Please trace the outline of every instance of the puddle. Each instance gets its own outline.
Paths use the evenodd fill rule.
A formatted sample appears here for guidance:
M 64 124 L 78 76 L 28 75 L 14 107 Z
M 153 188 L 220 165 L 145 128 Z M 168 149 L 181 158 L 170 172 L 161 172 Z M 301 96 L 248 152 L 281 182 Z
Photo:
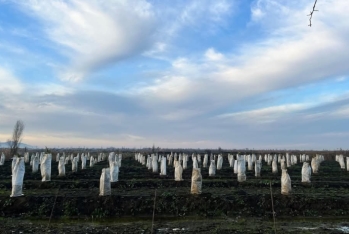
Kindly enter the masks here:
M 176 231 L 186 231 L 190 229 L 186 228 L 174 228 L 171 230 Z
M 347 226 L 342 226 L 344 227 L 333 228 L 339 231 L 342 231 L 344 233 L 349 233 L 349 227 Z
M 315 230 L 319 228 L 317 227 L 296 227 L 297 229 L 304 230 Z

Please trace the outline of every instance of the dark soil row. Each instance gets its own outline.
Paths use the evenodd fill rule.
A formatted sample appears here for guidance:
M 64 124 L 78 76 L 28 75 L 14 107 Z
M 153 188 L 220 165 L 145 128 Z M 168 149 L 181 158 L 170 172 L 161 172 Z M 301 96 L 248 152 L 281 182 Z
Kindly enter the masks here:
M 53 216 L 82 217 L 92 217 L 97 218 L 131 216 L 142 217 L 152 215 L 154 202 L 154 196 L 132 195 L 124 195 L 126 196 L 114 195 L 105 197 L 101 197 L 87 193 L 86 196 L 27 196 L 14 198 L 4 197 L 0 197 L 1 216 L 7 217 L 11 216 L 30 217 L 34 216 L 45 217 L 49 217 L 53 209 Z M 198 196 L 189 195 L 175 195 L 170 192 L 166 194 L 162 193 L 156 197 L 155 211 L 157 216 L 170 216 L 174 217 L 192 215 L 198 215 L 204 217 L 217 217 L 223 214 L 232 217 L 239 216 L 271 217 L 272 211 L 270 194 L 266 194 L 258 195 L 254 194 L 244 195 L 234 193 L 217 196 L 210 193 L 204 193 Z M 274 209 L 278 216 L 338 216 L 349 215 L 349 201 L 348 197 L 337 197 L 334 199 L 327 199 L 319 197 L 312 197 L 300 195 L 284 196 L 277 194 L 273 194 Z

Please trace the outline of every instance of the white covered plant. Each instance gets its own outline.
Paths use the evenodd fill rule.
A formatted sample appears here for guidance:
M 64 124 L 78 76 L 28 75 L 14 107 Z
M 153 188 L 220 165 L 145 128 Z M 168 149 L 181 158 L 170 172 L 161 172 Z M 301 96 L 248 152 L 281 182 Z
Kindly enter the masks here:
M 110 169 L 108 168 L 104 168 L 103 170 L 102 168 L 102 173 L 100 179 L 100 196 L 104 196 L 111 195 L 111 188 L 110 173 Z
M 246 181 L 246 165 L 245 160 L 244 158 L 240 158 L 239 160 L 238 158 L 238 165 L 236 166 L 238 166 L 237 170 L 238 168 L 238 172 L 237 179 L 238 177 L 238 182 L 242 182 Z
M 59 174 L 58 176 L 65 176 L 65 158 L 63 157 L 62 156 L 59 160 L 58 166 L 58 170 Z
M 41 159 L 40 165 L 42 180 L 43 182 L 52 180 L 51 179 L 51 168 L 52 154 L 48 153 L 47 153 L 42 156 L 42 161 Z
M 282 169 L 281 184 L 281 194 L 285 195 L 289 195 L 290 194 L 292 189 L 291 188 L 291 180 L 289 174 L 287 173 L 287 169 Z
M 22 190 L 23 186 L 23 180 L 25 172 L 24 158 L 22 157 L 18 158 L 17 156 L 14 166 L 14 167 L 12 171 L 12 191 L 10 196 L 13 197 L 23 196 Z
M 201 169 L 199 168 L 193 168 L 192 174 L 191 189 L 191 194 L 201 194 L 202 190 L 202 180 Z
M 4 153 L 1 153 L 0 160 L 0 166 L 4 165 L 5 161 L 5 157 Z
M 303 162 L 302 171 L 301 170 L 302 176 L 302 182 L 305 183 L 310 183 L 311 181 L 310 182 L 311 174 L 311 168 L 308 162 Z
M 183 169 L 181 165 L 178 161 L 174 161 L 175 169 L 174 171 L 175 181 L 182 181 L 183 179 L 182 177 Z

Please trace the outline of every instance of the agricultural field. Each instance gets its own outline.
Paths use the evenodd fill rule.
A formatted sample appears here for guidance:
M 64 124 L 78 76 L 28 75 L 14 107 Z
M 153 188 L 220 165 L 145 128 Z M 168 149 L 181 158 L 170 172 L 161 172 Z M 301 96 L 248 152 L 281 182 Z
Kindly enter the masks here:
M 328 154 L 320 165 L 318 174 L 312 174 L 310 184 L 301 183 L 302 162 L 287 168 L 292 182 L 292 192 L 289 196 L 281 195 L 281 169 L 278 163 L 278 174 L 272 174 L 272 166 L 263 160 L 260 178 L 255 177 L 255 171 L 246 170 L 247 181 L 239 182 L 228 162 L 227 155 L 223 153 L 223 165 L 221 170 L 217 170 L 215 176 L 209 176 L 209 168 L 202 168 L 202 193 L 198 195 L 190 194 L 192 167 L 192 160 L 188 161 L 188 168 L 183 170 L 183 181 L 174 181 L 174 166 L 167 166 L 167 176 L 162 176 L 149 170 L 135 159 L 134 153 L 123 153 L 122 164 L 119 170 L 119 181 L 111 184 L 112 192 L 111 196 L 99 196 L 101 170 L 109 166 L 107 160 L 98 162 L 91 168 L 87 162 L 87 169 L 81 171 L 81 162 L 77 172 L 72 172 L 72 163 L 66 164 L 66 177 L 58 177 L 58 164 L 53 153 L 51 181 L 42 182 L 40 171 L 33 173 L 30 165 L 26 162 L 23 189 L 24 196 L 11 198 L 11 160 L 7 160 L 0 168 L 0 218 L 1 222 L 0 233 L 146 233 L 150 233 L 154 229 L 154 233 L 274 233 L 274 224 L 277 233 L 349 233 L 349 171 L 341 169 L 334 155 Z M 275 212 L 275 225 L 273 221 L 273 207 Z M 151 226 L 154 212 L 154 228 Z

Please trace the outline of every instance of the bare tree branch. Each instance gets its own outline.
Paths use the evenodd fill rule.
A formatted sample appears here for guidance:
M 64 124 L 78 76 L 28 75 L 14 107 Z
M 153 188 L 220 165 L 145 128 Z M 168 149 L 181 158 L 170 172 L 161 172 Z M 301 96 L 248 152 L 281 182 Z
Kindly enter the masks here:
M 311 27 L 312 25 L 312 17 L 314 12 L 317 11 L 319 11 L 315 9 L 317 1 L 318 0 L 315 0 L 313 8 L 309 15 L 306 16 L 310 16 L 309 21 L 310 22 L 308 26 Z
M 22 135 L 24 128 L 24 123 L 20 120 L 18 120 L 15 125 L 13 131 L 12 139 L 7 141 L 10 149 L 10 157 L 12 157 L 17 154 L 18 149 L 20 144 L 22 140 Z

